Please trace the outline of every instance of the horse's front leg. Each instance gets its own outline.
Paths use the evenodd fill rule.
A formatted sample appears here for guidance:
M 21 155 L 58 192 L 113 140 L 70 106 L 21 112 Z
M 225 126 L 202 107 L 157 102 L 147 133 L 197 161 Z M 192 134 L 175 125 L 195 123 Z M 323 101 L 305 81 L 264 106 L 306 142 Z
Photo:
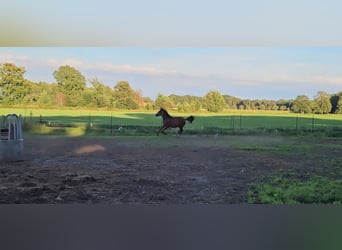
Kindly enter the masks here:
M 157 133 L 157 136 L 159 136 L 159 134 L 161 131 L 163 127 L 164 126 L 161 126 Z
M 160 132 L 164 134 L 165 136 L 166 134 L 164 130 L 168 127 L 162 126 L 161 127 L 158 132 L 157 135 L 158 137 Z

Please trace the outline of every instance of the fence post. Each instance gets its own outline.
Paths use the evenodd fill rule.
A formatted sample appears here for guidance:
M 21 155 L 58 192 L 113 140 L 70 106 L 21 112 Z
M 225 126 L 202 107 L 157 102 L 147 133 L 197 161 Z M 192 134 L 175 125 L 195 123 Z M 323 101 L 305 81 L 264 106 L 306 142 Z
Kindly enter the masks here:
M 240 118 L 239 125 L 241 131 L 242 128 L 242 115 L 240 113 Z
M 298 131 L 298 114 L 296 117 L 296 131 Z
M 235 121 L 233 114 L 231 117 L 231 128 L 234 132 L 235 123 L 234 125 Z
M 113 132 L 113 125 L 112 112 L 111 113 L 111 135 Z
M 91 115 L 90 111 L 89 114 L 89 119 L 88 124 L 90 128 L 92 128 Z
M 314 130 L 314 115 L 312 115 L 312 133 Z

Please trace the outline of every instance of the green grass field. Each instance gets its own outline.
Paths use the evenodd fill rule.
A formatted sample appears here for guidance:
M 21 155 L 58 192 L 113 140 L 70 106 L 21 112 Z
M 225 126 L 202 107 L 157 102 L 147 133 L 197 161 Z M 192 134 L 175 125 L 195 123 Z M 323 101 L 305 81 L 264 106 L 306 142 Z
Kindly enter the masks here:
M 46 134 L 49 133 L 65 133 L 78 135 L 91 132 L 99 134 L 109 132 L 129 135 L 150 134 L 154 134 L 161 124 L 161 118 L 154 115 L 156 111 L 146 112 L 148 111 L 109 111 L 105 110 L 57 109 L 9 108 L 0 108 L 0 115 L 6 115 L 11 113 L 22 114 L 25 125 L 30 124 L 30 126 L 25 126 L 25 132 Z M 195 120 L 192 124 L 187 124 L 183 133 L 195 134 L 193 133 L 212 134 L 247 133 L 259 132 L 268 133 L 287 131 L 329 131 L 339 136 L 342 129 L 342 115 L 306 115 L 283 112 L 258 112 L 254 111 L 236 112 L 227 112 L 218 113 L 193 113 Z M 183 113 L 175 113 L 169 112 L 174 116 L 180 116 L 185 117 L 191 114 Z M 176 133 L 177 130 L 173 129 L 168 133 Z M 37 127 L 36 124 L 45 125 Z

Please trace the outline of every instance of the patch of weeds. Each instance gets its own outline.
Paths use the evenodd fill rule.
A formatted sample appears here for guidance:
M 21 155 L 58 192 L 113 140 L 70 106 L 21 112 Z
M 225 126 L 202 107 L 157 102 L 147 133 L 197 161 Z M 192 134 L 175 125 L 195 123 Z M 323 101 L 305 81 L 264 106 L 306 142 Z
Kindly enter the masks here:
M 250 151 L 265 151 L 265 148 L 256 146 L 239 146 L 238 148 L 239 150 Z
M 267 183 L 253 183 L 249 185 L 248 196 L 248 203 L 275 204 L 311 204 L 315 203 L 322 204 L 338 204 L 342 203 L 342 180 L 330 180 L 326 178 L 318 176 L 314 176 L 310 180 L 303 182 L 296 179 L 289 179 L 281 177 L 276 177 L 272 179 Z
M 342 167 L 342 158 L 340 157 L 338 158 L 334 158 L 329 160 L 329 165 L 333 166 L 337 166 Z
M 293 146 L 289 145 L 281 145 L 279 146 L 237 146 L 237 149 L 247 151 L 254 151 L 271 152 L 289 152 L 295 150 L 295 149 Z
M 45 124 L 28 123 L 24 123 L 23 125 L 23 129 L 24 133 L 34 135 L 58 135 L 65 136 L 63 135 L 77 136 L 84 135 L 85 131 L 85 128 L 83 127 L 63 126 L 64 127 L 53 126 L 49 126 Z
M 342 158 L 340 157 L 337 158 L 329 159 L 328 158 L 325 169 L 326 169 L 330 172 L 328 174 L 334 178 L 341 178 L 342 176 Z
M 342 137 L 342 129 L 337 127 L 333 127 L 325 129 L 325 136 L 330 137 L 334 137 L 334 138 L 338 137 Z

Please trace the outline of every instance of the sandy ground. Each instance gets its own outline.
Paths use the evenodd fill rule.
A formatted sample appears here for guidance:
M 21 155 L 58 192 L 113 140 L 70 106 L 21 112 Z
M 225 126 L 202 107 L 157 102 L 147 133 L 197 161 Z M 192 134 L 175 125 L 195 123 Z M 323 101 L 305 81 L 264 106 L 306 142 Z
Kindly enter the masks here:
M 97 203 L 114 204 L 131 203 L 196 204 L 206 203 L 215 204 L 238 204 L 247 202 L 247 192 L 249 183 L 260 180 L 275 173 L 293 173 L 300 177 L 315 173 L 322 174 L 321 162 L 323 157 L 337 157 L 341 151 L 322 148 L 321 154 L 307 156 L 308 152 L 289 151 L 283 150 L 273 152 L 243 149 L 231 145 L 242 140 L 249 140 L 256 145 L 265 143 L 265 138 L 259 137 L 224 137 L 220 138 L 210 137 L 182 136 L 178 138 L 171 138 L 167 136 L 154 138 L 152 142 L 148 139 L 141 139 L 132 137 L 122 138 L 96 138 L 82 137 L 74 138 L 45 136 L 24 138 L 24 160 L 17 162 L 0 162 L 0 203 Z M 295 145 L 299 142 L 292 139 L 285 142 L 283 138 L 266 138 L 268 146 L 286 144 L 291 150 L 291 145 Z M 221 143 L 225 140 L 231 140 L 232 144 Z M 172 141 L 158 144 L 156 140 L 165 141 Z

